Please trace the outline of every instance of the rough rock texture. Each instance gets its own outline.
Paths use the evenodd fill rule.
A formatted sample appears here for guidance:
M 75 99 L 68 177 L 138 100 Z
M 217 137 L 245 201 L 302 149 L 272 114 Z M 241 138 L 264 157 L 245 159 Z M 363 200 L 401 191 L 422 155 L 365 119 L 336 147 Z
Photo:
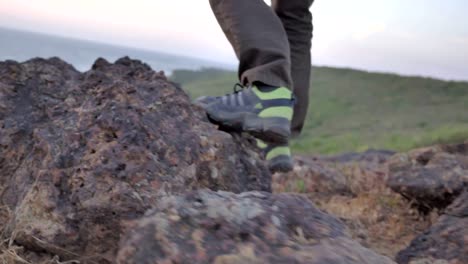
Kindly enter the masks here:
M 397 261 L 401 264 L 414 263 L 424 263 L 423 261 L 428 260 L 426 263 L 457 264 L 464 264 L 468 263 L 468 191 L 465 191 L 451 206 L 447 208 L 443 214 L 431 228 L 416 238 L 407 249 L 400 252 L 397 257 Z
M 396 258 L 397 262 L 403 264 L 429 264 L 433 263 L 448 264 L 457 264 L 468 263 L 468 142 L 450 145 L 441 145 L 428 148 L 419 149 L 396 155 L 391 160 L 389 164 L 389 171 L 388 186 L 400 193 L 418 206 L 421 212 L 426 214 L 430 212 L 435 216 L 430 227 L 416 237 L 407 248 L 399 252 Z
M 113 65 L 99 58 L 89 72 L 81 73 L 57 58 L 48 60 L 37 59 L 22 63 L 0 61 L 0 263 L 62 263 L 66 260 L 78 260 L 82 263 L 115 263 L 118 251 L 120 263 L 150 263 L 168 261 L 192 263 L 382 263 L 393 263 L 363 246 L 406 264 L 452 264 L 467 263 L 467 199 L 468 143 L 448 146 L 438 146 L 395 155 L 387 151 L 371 151 L 361 154 L 354 153 L 331 157 L 297 157 L 294 172 L 274 175 L 273 181 L 247 137 L 221 132 L 207 121 L 201 110 L 193 106 L 183 91 L 169 82 L 163 73 L 156 73 L 143 63 L 125 58 L 119 60 Z M 311 200 L 295 194 L 270 194 L 271 188 L 275 192 L 303 192 Z M 326 213 L 318 210 L 310 200 Z
M 386 162 L 390 159 L 394 152 L 382 150 L 369 150 L 362 153 L 347 153 L 336 156 L 295 156 L 295 165 L 292 172 L 275 175 L 273 183 L 273 190 L 276 192 L 296 192 L 307 193 L 313 196 L 314 199 L 326 199 L 338 195 L 351 197 L 357 195 L 363 191 L 367 191 L 381 187 L 386 180 L 387 175 Z
M 381 152 L 365 153 L 361 155 L 353 154 L 346 154 L 334 157 L 296 157 L 296 164 L 293 172 L 283 175 L 273 175 L 273 192 L 293 191 L 306 193 L 322 210 L 341 219 L 346 225 L 355 240 L 379 253 L 396 259 L 399 264 L 455 264 L 468 263 L 468 158 L 468 142 L 459 144 L 436 146 L 414 150 L 407 153 L 400 153 L 390 157 L 390 153 Z
M 322 162 L 319 162 L 315 159 L 312 160 L 305 157 L 295 157 L 295 166 L 293 171 L 289 173 L 281 174 L 276 175 L 273 185 L 273 189 L 277 192 L 289 192 L 294 191 L 294 192 L 314 194 L 314 198 L 322 198 L 340 194 L 343 195 L 350 195 L 351 191 L 350 187 L 344 174 Z
M 49 252 L 65 258 L 80 259 L 84 261 L 104 263 L 113 261 L 120 236 L 125 228 L 125 221 L 140 217 L 149 208 L 158 203 L 160 197 L 193 189 L 206 188 L 236 192 L 255 190 L 270 191 L 270 177 L 265 167 L 248 144 L 216 129 L 213 125 L 203 121 L 205 117 L 201 110 L 194 107 L 184 92 L 168 82 L 163 73 L 156 73 L 143 63 L 125 58 L 111 64 L 102 59 L 97 60 L 90 71 L 81 73 L 61 60 L 55 58 L 47 60 L 36 59 L 23 63 L 10 61 L 0 62 L 0 185 L 5 186 L 0 198 L 13 214 L 7 226 L 7 235 L 12 236 L 17 243 L 29 249 Z
M 468 141 L 467 143 L 445 146 L 441 146 L 419 149 L 406 153 L 395 155 L 390 162 L 389 167 L 389 173 L 388 186 L 399 193 L 416 203 L 422 210 L 427 212 L 435 208 L 444 208 L 450 204 L 468 185 Z
M 354 240 L 378 253 L 394 259 L 398 252 L 406 248 L 415 237 L 430 227 L 430 217 L 422 214 L 416 209 L 411 207 L 407 200 L 399 194 L 393 191 L 387 187 L 388 169 L 387 162 L 394 153 L 387 151 L 374 151 L 359 153 L 342 154 L 338 156 L 296 156 L 294 169 L 291 173 L 273 175 L 272 189 L 275 193 L 290 192 L 304 193 L 316 205 L 322 210 L 342 220 L 346 225 L 349 232 Z
M 261 192 L 250 192 L 237 195 L 230 193 L 201 190 L 184 195 L 166 198 L 157 204 L 157 208 L 149 213 L 123 238 L 118 257 L 118 263 L 228 263 L 318 263 L 328 264 L 337 263 L 358 264 L 393 263 L 390 259 L 381 256 L 363 247 L 348 237 L 344 231 L 344 224 L 332 217 L 323 213 L 313 206 L 308 199 L 302 196 L 290 194 L 273 194 Z

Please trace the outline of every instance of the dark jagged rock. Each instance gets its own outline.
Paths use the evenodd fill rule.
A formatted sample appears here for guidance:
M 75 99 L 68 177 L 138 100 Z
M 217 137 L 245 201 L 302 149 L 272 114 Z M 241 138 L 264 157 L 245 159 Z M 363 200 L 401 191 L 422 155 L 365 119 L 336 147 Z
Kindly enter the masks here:
M 149 208 L 157 204 L 160 197 L 200 188 L 238 192 L 253 190 L 269 191 L 271 177 L 248 143 L 218 130 L 206 121 L 201 110 L 194 107 L 185 93 L 167 81 L 164 75 L 153 71 L 146 64 L 123 57 L 113 65 L 102 59 L 97 60 L 90 71 L 81 74 L 62 60 L 54 59 L 35 59 L 24 63 L 0 62 L 0 182 L 5 188 L 0 197 L 13 213 L 7 229 L 16 242 L 31 250 L 45 251 L 62 257 L 104 263 L 113 261 L 120 236 L 125 228 L 125 221 L 138 218 Z
M 413 240 L 410 246 L 398 254 L 397 259 L 398 263 L 402 264 L 415 263 L 437 263 L 464 264 L 468 263 L 468 189 L 450 206 L 431 228 Z
M 415 202 L 423 211 L 427 212 L 434 208 L 444 208 L 450 204 L 462 191 L 468 184 L 468 141 L 466 143 L 455 145 L 433 147 L 415 150 L 410 152 L 396 155 L 392 158 L 389 164 L 389 171 L 388 186 L 395 191 Z
M 436 146 L 412 151 L 406 154 L 399 154 L 393 157 L 389 166 L 389 180 L 387 184 L 394 190 L 415 202 L 424 213 L 436 208 L 442 210 L 442 214 L 430 228 L 415 238 L 407 248 L 399 252 L 396 258 L 397 262 L 402 264 L 425 263 L 441 263 L 460 264 L 468 263 L 468 142 L 460 144 Z
M 394 263 L 389 259 L 379 255 L 363 247 L 348 237 L 344 231 L 345 227 L 341 222 L 317 209 L 305 197 L 291 194 L 273 194 L 261 192 L 250 192 L 237 195 L 231 193 L 202 190 L 179 196 L 168 197 L 159 202 L 154 210 L 150 212 L 123 238 L 117 261 L 119 263 L 203 263 L 229 264 L 260 263 L 308 263 L 325 264 L 338 263 L 357 264 Z

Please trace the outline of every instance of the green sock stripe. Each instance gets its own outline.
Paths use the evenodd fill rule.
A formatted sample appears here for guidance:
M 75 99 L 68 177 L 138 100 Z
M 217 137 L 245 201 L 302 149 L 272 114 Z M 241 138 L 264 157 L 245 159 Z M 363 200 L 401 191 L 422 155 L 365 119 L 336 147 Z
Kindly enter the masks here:
M 276 147 L 269 151 L 266 157 L 267 160 L 270 160 L 277 157 L 281 155 L 291 156 L 290 148 L 288 147 Z
M 262 100 L 284 99 L 291 99 L 292 95 L 291 91 L 285 87 L 280 87 L 270 92 L 264 92 L 260 91 L 257 87 L 253 87 L 252 89 L 255 94 Z
M 263 141 L 259 139 L 257 139 L 257 145 L 260 149 L 264 149 L 268 147 L 268 145 Z
M 263 118 L 274 117 L 279 117 L 289 119 L 287 120 L 291 121 L 293 115 L 293 111 L 292 107 L 284 106 L 281 106 L 277 107 L 273 107 L 267 108 L 263 110 L 259 113 L 259 117 Z

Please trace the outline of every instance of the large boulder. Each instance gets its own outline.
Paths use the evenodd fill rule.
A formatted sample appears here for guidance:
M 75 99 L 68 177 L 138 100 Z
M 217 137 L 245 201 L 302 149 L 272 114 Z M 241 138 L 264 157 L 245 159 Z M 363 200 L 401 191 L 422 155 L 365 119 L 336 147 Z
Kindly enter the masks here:
M 435 208 L 442 209 L 449 205 L 462 192 L 464 187 L 468 185 L 468 142 L 460 144 L 443 146 L 438 146 L 414 150 L 407 153 L 402 153 L 394 156 L 389 163 L 389 175 L 387 184 L 390 188 L 416 203 L 423 212 L 427 212 Z
M 201 190 L 179 196 L 165 197 L 145 217 L 138 221 L 122 240 L 117 262 L 133 264 L 156 263 L 200 263 L 233 264 L 256 263 L 294 263 L 329 264 L 334 263 L 378 264 L 394 263 L 389 259 L 379 255 L 363 247 L 358 243 L 350 239 L 345 232 L 345 226 L 335 218 L 320 211 L 305 197 L 292 194 L 274 194 L 262 192 L 250 192 L 239 194 Z
M 467 189 L 451 206 L 446 209 L 442 216 L 438 219 L 436 223 L 425 232 L 414 239 L 409 247 L 399 253 L 397 257 L 398 263 L 403 264 L 429 263 L 452 264 L 468 264 L 468 190 Z
M 248 142 L 220 131 L 210 124 L 201 110 L 191 105 L 189 98 L 181 89 L 171 84 L 162 73 L 152 71 L 148 65 L 123 57 L 113 65 L 102 59 L 97 60 L 90 71 L 80 73 L 62 60 L 54 59 L 36 59 L 22 63 L 10 61 L 0 62 L 0 183 L 5 188 L 0 196 L 2 203 L 8 206 L 13 215 L 7 226 L 7 234 L 27 249 L 59 255 L 63 259 L 80 259 L 84 262 L 113 263 L 120 235 L 125 231 L 125 222 L 140 217 L 148 209 L 157 204 L 160 197 L 200 188 L 240 192 L 252 190 L 269 191 L 271 178 L 268 172 Z

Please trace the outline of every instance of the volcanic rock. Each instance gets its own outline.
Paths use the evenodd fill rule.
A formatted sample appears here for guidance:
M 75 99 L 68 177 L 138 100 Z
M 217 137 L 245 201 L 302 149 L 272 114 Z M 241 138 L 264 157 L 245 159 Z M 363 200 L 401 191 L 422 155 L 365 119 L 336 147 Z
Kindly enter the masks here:
M 421 210 L 427 212 L 435 208 L 442 209 L 449 205 L 463 190 L 468 184 L 468 142 L 465 143 L 445 146 L 438 146 L 414 150 L 407 153 L 398 154 L 393 157 L 389 163 L 389 176 L 387 184 L 390 188 L 416 203 Z
M 120 235 L 124 232 L 126 221 L 138 218 L 148 209 L 158 204 L 158 198 L 200 188 L 241 192 L 251 190 L 270 191 L 271 176 L 249 142 L 220 131 L 208 122 L 202 111 L 191 104 L 187 95 L 179 88 L 169 82 L 163 74 L 155 72 L 139 61 L 123 58 L 112 64 L 99 58 L 88 72 L 80 73 L 59 58 L 35 59 L 22 63 L 10 61 L 0 62 L 0 183 L 4 188 L 0 198 L 13 214 L 7 225 L 6 232 L 14 241 L 30 250 L 55 254 L 64 259 L 78 259 L 85 263 L 113 263 Z
M 389 259 L 379 255 L 351 240 L 345 233 L 345 226 L 335 218 L 320 211 L 305 197 L 292 194 L 273 194 L 262 192 L 249 192 L 238 194 L 200 190 L 180 196 L 165 197 L 123 238 L 117 260 L 118 263 L 227 263 L 231 264 L 256 263 L 297 263 L 326 264 L 337 263 L 357 264 L 394 263 Z
M 413 240 L 410 246 L 398 254 L 397 259 L 398 263 L 402 264 L 415 263 L 438 263 L 461 264 L 468 263 L 468 191 L 465 191 L 443 214 L 431 228 Z M 426 260 L 428 262 L 422 262 Z

